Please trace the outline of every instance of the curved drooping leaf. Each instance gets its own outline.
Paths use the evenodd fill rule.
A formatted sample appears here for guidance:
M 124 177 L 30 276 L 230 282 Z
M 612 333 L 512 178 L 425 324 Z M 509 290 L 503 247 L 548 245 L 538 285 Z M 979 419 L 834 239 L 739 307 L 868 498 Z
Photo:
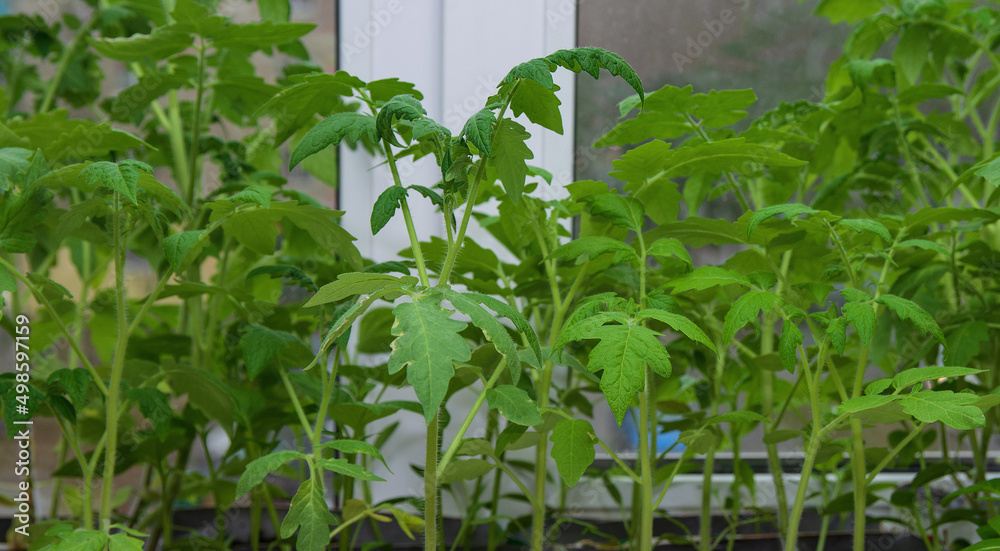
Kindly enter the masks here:
M 291 153 L 289 164 L 289 169 L 293 168 L 305 158 L 322 150 L 329 146 L 337 146 L 345 139 L 352 143 L 356 143 L 366 137 L 373 142 L 378 142 L 379 136 L 376 130 L 376 119 L 370 115 L 351 112 L 341 112 L 332 115 L 324 119 L 308 130 Z
M 892 311 L 901 319 L 910 321 L 918 329 L 923 332 L 931 335 L 941 343 L 946 345 L 946 339 L 940 327 L 933 317 L 917 304 L 907 299 L 890 294 L 883 294 L 876 299 L 877 302 L 886 306 Z
M 431 422 L 447 393 L 448 385 L 454 373 L 454 362 L 466 361 L 472 356 L 469 346 L 459 333 L 468 324 L 451 318 L 449 311 L 440 306 L 442 295 L 437 294 L 416 299 L 412 302 L 399 304 L 393 310 L 396 320 L 391 332 L 396 338 L 391 345 L 392 351 L 388 363 L 389 372 L 394 374 L 405 367 L 407 379 L 424 408 L 424 414 L 427 424 Z
M 422 106 L 417 98 L 409 94 L 402 94 L 394 97 L 384 104 L 377 114 L 375 124 L 376 130 L 379 137 L 398 147 L 403 147 L 396 138 L 392 126 L 396 120 L 416 121 L 425 115 L 426 111 Z
M 790 219 L 798 216 L 802 214 L 810 214 L 817 213 L 817 210 L 802 204 L 789 203 L 787 204 L 776 205 L 763 208 L 755 212 L 749 219 L 747 229 L 747 239 L 749 240 L 757 226 L 766 219 L 779 214 L 784 214 Z
M 635 320 L 652 319 L 660 321 L 668 325 L 675 331 L 682 333 L 691 340 L 701 343 L 714 352 L 717 352 L 714 344 L 708 336 L 692 321 L 684 316 L 659 309 L 644 309 L 636 314 Z
M 521 373 L 521 366 L 517 348 L 506 327 L 497 320 L 493 315 L 488 312 L 476 301 L 462 293 L 449 289 L 443 289 L 442 292 L 449 302 L 459 311 L 469 316 L 473 324 L 483 331 L 484 336 L 491 342 L 499 353 L 506 359 L 506 363 L 515 385 L 518 381 Z
M 767 291 L 758 291 L 754 290 L 743 295 L 735 301 L 725 317 L 723 327 L 723 341 L 729 343 L 738 330 L 739 330 L 752 321 L 756 320 L 761 312 L 767 313 L 781 304 L 781 299 L 776 295 Z
M 462 131 L 462 137 L 477 148 L 483 157 L 487 158 L 491 156 L 493 127 L 496 121 L 495 113 L 489 108 L 484 108 L 476 113 L 466 121 Z
M 563 49 L 546 56 L 545 60 L 575 72 L 585 71 L 595 79 L 599 78 L 599 70 L 603 68 L 609 71 L 612 75 L 622 77 L 640 97 L 640 102 L 644 100 L 645 96 L 640 78 L 638 76 L 628 63 L 615 53 L 596 47 L 581 47 L 570 49 Z
M 376 200 L 373 208 L 370 223 L 372 235 L 376 235 L 391 219 L 400 205 L 402 200 L 406 198 L 407 193 L 406 188 L 393 185 L 385 189 Z

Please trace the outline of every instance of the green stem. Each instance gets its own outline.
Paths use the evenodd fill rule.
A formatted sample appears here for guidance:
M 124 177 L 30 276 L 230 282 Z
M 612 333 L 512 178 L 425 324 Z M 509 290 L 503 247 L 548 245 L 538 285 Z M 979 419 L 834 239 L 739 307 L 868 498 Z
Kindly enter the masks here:
M 824 432 L 820 427 L 819 422 L 821 418 L 818 382 L 824 362 L 823 358 L 817 358 L 815 380 L 809 368 L 808 356 L 804 347 L 800 344 L 798 348 L 801 356 L 801 365 L 803 378 L 806 382 L 810 397 L 811 412 L 813 417 L 811 433 L 804 460 L 801 475 L 788 525 L 784 551 L 796 551 L 799 526 L 808 494 L 808 486 Z
M 654 409 L 652 393 L 652 370 L 647 366 L 644 373 L 645 385 L 640 401 L 639 440 L 641 496 L 640 549 L 644 551 L 651 551 L 653 538 L 652 531 L 653 509 L 652 482 L 653 481 L 651 464 L 655 453 L 655 447 L 651 443 L 651 438 L 655 443 L 655 434 L 649 431 L 651 413 Z
M 184 190 L 185 196 L 190 196 L 191 183 L 189 179 L 189 172 L 184 142 L 183 125 L 180 114 L 180 107 L 177 90 L 169 90 L 168 95 L 168 113 L 170 122 L 168 127 L 172 155 L 174 159 L 174 174 L 179 188 Z M 154 113 L 161 110 L 155 100 L 152 104 Z M 192 201 L 188 201 L 189 207 L 193 207 Z
M 416 234 L 415 228 L 405 195 L 400 200 L 400 204 L 404 219 L 411 247 L 415 260 L 421 285 L 429 286 L 429 280 L 424 259 L 419 241 Z M 383 150 L 386 156 L 388 162 L 395 186 L 403 188 L 394 156 L 390 144 L 383 139 Z
M 461 446 L 463 438 L 485 400 L 488 390 L 491 389 L 504 371 L 506 366 L 506 358 L 502 358 L 495 368 L 489 379 L 485 381 L 483 390 L 479 394 L 475 402 L 467 414 L 455 437 L 452 440 L 449 446 L 437 465 L 437 476 L 440 477 L 444 470 L 450 462 Z
M 447 255 L 442 268 L 438 282 L 438 286 L 447 284 L 458 253 L 463 243 L 478 193 L 479 187 L 485 173 L 487 162 L 487 158 L 481 155 L 476 175 L 470 187 L 461 224 L 453 246 L 449 248 Z M 491 134 L 491 143 L 494 141 L 505 113 L 521 81 L 517 80 L 514 84 L 499 111 L 496 119 L 496 123 Z
M 437 527 L 438 509 L 437 511 L 438 491 L 437 476 L 438 470 L 439 412 L 435 412 L 434 416 L 427 425 L 424 478 L 424 498 L 425 502 L 424 515 L 425 536 L 424 551 L 438 551 L 439 546 L 438 539 L 439 535 Z
M 27 288 L 30 293 L 50 312 L 51 317 L 65 337 L 75 356 L 89 372 L 95 385 L 105 397 L 108 393 L 108 389 L 96 370 L 80 347 L 72 332 L 65 324 L 47 297 L 18 269 L 0 255 L 0 266 L 2 266 Z
M 195 95 L 194 111 L 192 119 L 192 140 L 190 145 L 187 168 L 188 172 L 186 194 L 186 201 L 189 206 L 193 206 L 195 200 L 200 197 L 200 179 L 198 173 L 198 161 L 199 145 L 202 122 L 201 117 L 204 89 L 205 63 L 205 45 L 199 41 L 198 52 L 198 68 Z
M 128 341 L 128 326 L 126 318 L 124 266 L 125 262 L 125 240 L 121 226 L 121 200 L 119 192 L 114 191 L 113 230 L 113 251 L 115 263 L 115 288 L 117 315 L 118 339 L 113 359 L 106 401 L 106 416 L 105 467 L 102 483 L 101 504 L 99 520 L 101 530 L 107 531 L 110 527 L 113 483 L 117 458 L 117 438 L 119 406 L 119 393 Z
M 77 31 L 69 45 L 64 48 L 55 72 L 46 89 L 41 103 L 38 109 L 38 113 L 44 113 L 49 111 L 54 101 L 55 95 L 72 59 L 74 54 L 84 39 L 89 36 L 90 31 L 100 20 L 100 10 L 95 10 L 90 20 L 82 27 Z
M 303 430 L 310 441 L 313 441 L 314 437 L 310 424 L 292 385 L 283 366 L 279 365 L 277 370 L 289 396 Z
M 921 422 L 910 431 L 903 440 L 902 440 L 866 475 L 865 484 L 869 485 L 873 483 L 876 477 L 889 463 L 898 458 L 899 454 L 905 447 L 911 441 L 922 432 L 927 423 Z

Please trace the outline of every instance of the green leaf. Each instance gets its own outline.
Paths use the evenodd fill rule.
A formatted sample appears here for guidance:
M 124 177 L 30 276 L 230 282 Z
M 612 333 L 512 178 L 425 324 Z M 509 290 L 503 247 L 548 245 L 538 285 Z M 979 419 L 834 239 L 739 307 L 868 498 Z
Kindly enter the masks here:
M 706 425 L 722 423 L 724 422 L 731 423 L 766 423 L 767 419 L 762 414 L 747 410 L 737 410 L 714 416 L 709 418 L 705 421 Z
M 694 266 L 690 255 L 680 240 L 673 238 L 660 238 L 653 242 L 647 249 L 646 253 L 649 255 L 664 257 L 674 256 L 686 263 L 689 266 Z
M 241 496 L 245 494 L 262 482 L 268 474 L 288 462 L 303 457 L 299 451 L 293 450 L 282 450 L 263 456 L 248 463 L 238 481 L 236 491 L 236 496 Z
M 947 258 L 951 256 L 948 250 L 940 244 L 935 242 L 923 239 L 911 239 L 902 241 L 897 244 L 897 247 L 902 248 L 909 247 L 913 247 L 925 250 L 933 250 Z
M 605 193 L 586 197 L 582 199 L 589 204 L 592 215 L 605 217 L 614 225 L 636 232 L 641 232 L 644 219 L 644 212 L 641 204 L 634 198 L 613 193 Z
M 167 395 L 154 388 L 143 387 L 130 389 L 127 393 L 128 399 L 136 402 L 142 415 L 153 425 L 154 432 L 161 441 L 165 441 L 169 433 L 173 412 Z
M 686 317 L 682 315 L 669 312 L 659 309 L 644 309 L 636 314 L 635 320 L 654 319 L 666 324 L 671 327 L 674 331 L 682 333 L 690 339 L 704 345 L 715 353 L 717 353 L 716 347 L 709 337 L 696 324 Z
M 523 190 L 528 167 L 525 161 L 533 158 L 533 154 L 524 142 L 531 136 L 518 122 L 504 118 L 499 124 L 489 160 L 490 164 L 494 166 L 506 192 L 516 205 L 519 201 Z
M 600 68 L 608 70 L 612 75 L 621 77 L 640 96 L 640 102 L 644 100 L 645 96 L 640 79 L 633 69 L 618 54 L 596 47 L 582 47 L 578 48 L 559 50 L 545 57 L 545 61 L 561 66 L 577 73 L 585 71 L 597 80 Z M 508 82 L 509 75 L 503 82 Z
M 659 334 L 650 329 L 635 325 L 609 325 L 596 328 L 583 337 L 601 340 L 590 353 L 587 368 L 590 373 L 601 371 L 600 387 L 620 427 L 629 407 L 636 394 L 644 389 L 645 368 L 647 364 L 655 372 L 664 377 L 669 377 L 671 370 L 670 359 L 665 347 L 658 339 Z
M 511 385 L 503 385 L 487 390 L 486 397 L 490 408 L 498 410 L 507 420 L 520 425 L 531 426 L 541 424 L 543 420 L 538 410 L 537 404 L 530 398 L 525 390 Z
M 790 372 L 794 372 L 794 368 L 797 361 L 797 353 L 798 347 L 803 343 L 803 335 L 796 324 L 787 320 L 783 320 L 782 331 L 779 341 L 779 357 L 784 368 Z
M 417 98 L 409 94 L 402 94 L 394 97 L 384 104 L 378 112 L 375 125 L 379 137 L 398 147 L 403 147 L 396 139 L 392 126 L 396 120 L 403 120 L 416 121 L 425 115 L 426 111 L 422 106 Z
M 486 338 L 492 343 L 498 352 L 502 354 L 505 359 L 512 378 L 515 384 L 518 382 L 521 372 L 521 366 L 517 347 L 508 332 L 507 328 L 488 312 L 474 299 L 451 289 L 443 289 L 443 294 L 457 310 L 469 316 L 473 324 L 481 330 Z
M 328 548 L 330 539 L 330 533 L 329 526 L 337 524 L 337 520 L 329 510 L 324 498 L 320 485 L 311 478 L 303 482 L 291 501 L 289 510 L 281 524 L 280 535 L 282 539 L 288 539 L 298 530 L 295 546 L 298 551 L 322 551 Z
M 882 2 L 879 0 L 821 0 L 815 10 L 815 14 L 827 17 L 833 23 L 845 22 L 852 24 L 877 13 L 882 9 Z
M 174 273 L 180 273 L 183 268 L 187 265 L 187 260 L 190 252 L 197 245 L 204 230 L 192 230 L 171 235 L 165 238 L 162 245 L 164 254 L 170 265 Z
M 269 210 L 279 212 L 291 223 L 304 230 L 322 247 L 328 251 L 335 252 L 351 266 L 357 270 L 363 269 L 363 263 L 360 253 L 353 244 L 354 238 L 336 222 L 344 212 L 307 205 L 300 205 L 292 201 L 274 202 Z
M 901 390 L 915 384 L 945 378 L 960 377 L 979 374 L 984 372 L 984 370 L 966 367 L 956 366 L 932 366 L 906 369 L 895 375 L 892 380 L 892 384 L 896 389 Z
M 960 430 L 969 430 L 985 426 L 985 417 L 983 411 L 975 405 L 981 400 L 975 394 L 955 393 L 951 391 L 943 391 L 924 390 L 904 396 L 899 400 L 906 413 L 923 422 L 941 422 L 953 428 Z
M 849 320 L 845 317 L 841 316 L 836 318 L 828 325 L 826 333 L 831 342 L 832 345 L 839 355 L 843 355 L 846 345 L 846 330 Z
M 293 168 L 307 157 L 323 150 L 329 146 L 338 146 L 345 138 L 351 143 L 357 143 L 366 137 L 373 142 L 377 142 L 379 137 L 376 131 L 376 119 L 370 115 L 351 112 L 341 112 L 332 115 L 324 119 L 309 129 L 293 150 L 289 162 L 289 169 Z
M 316 115 L 328 116 L 343 105 L 342 96 L 351 96 L 354 89 L 364 87 L 365 83 L 344 71 L 338 71 L 334 74 L 312 74 L 301 77 L 302 81 L 280 91 L 258 109 L 258 113 L 272 113 L 276 125 L 275 146 L 283 143 L 298 130 L 309 125 Z M 369 136 L 373 142 L 378 140 L 374 129 L 374 119 L 371 119 L 372 127 Z
M 366 469 L 361 465 L 351 463 L 345 458 L 326 458 L 316 461 L 316 466 L 333 472 L 361 480 L 372 481 L 386 481 L 375 475 Z
M 127 159 L 116 163 L 105 161 L 95 162 L 80 171 L 80 176 L 85 179 L 87 186 L 93 186 L 99 183 L 104 187 L 114 190 L 122 194 L 134 204 L 138 204 L 136 192 L 141 172 L 152 172 L 153 168 L 143 162 Z
M 911 229 L 935 223 L 944 223 L 956 221 L 983 220 L 995 221 L 1000 219 L 1000 215 L 989 210 L 966 207 L 925 207 L 914 212 L 908 213 L 904 216 L 903 222 L 904 228 Z
M 492 138 L 493 126 L 496 121 L 495 115 L 492 110 L 488 108 L 484 108 L 476 113 L 466 121 L 462 131 L 462 137 L 478 149 L 482 157 L 486 158 L 491 156 L 492 147 Z
M 891 310 L 901 319 L 910 321 L 922 332 L 930 334 L 942 344 L 946 343 L 945 336 L 936 321 L 925 310 L 915 303 L 909 300 L 890 294 L 883 294 L 875 301 L 886 306 Z
M 399 277 L 387 274 L 362 272 L 347 272 L 339 275 L 336 281 L 323 286 L 304 306 L 309 307 L 340 301 L 350 296 L 371 294 L 378 291 L 400 289 L 405 286 L 414 284 L 418 281 L 411 276 L 405 276 Z
M 719 171 L 744 172 L 755 165 L 764 165 L 780 167 L 793 167 L 805 165 L 806 161 L 800 160 L 783 153 L 772 147 L 760 144 L 747 142 L 745 138 L 731 138 L 673 150 L 664 160 L 665 166 L 664 177 L 685 176 L 704 171 L 715 173 Z
M 872 382 L 865 387 L 864 392 L 865 395 L 879 395 L 892 386 L 892 379 L 884 378 Z
M 1000 538 L 989 538 L 962 548 L 962 551 L 993 551 L 1000 550 Z
M 847 302 L 843 307 L 842 311 L 844 316 L 849 322 L 855 326 L 861 341 L 862 346 L 866 348 L 870 348 L 874 334 L 876 322 L 876 318 L 874 310 L 869 303 L 857 302 Z
M 260 372 L 278 357 L 287 344 L 296 340 L 295 335 L 282 331 L 277 331 L 261 325 L 249 325 L 239 340 L 239 345 L 243 350 L 249 379 L 253 381 Z
M 212 34 L 213 45 L 218 48 L 225 48 L 244 51 L 267 50 L 271 47 L 290 42 L 303 36 L 316 27 L 314 23 L 283 22 L 261 21 L 263 22 L 236 24 L 229 24 Z
M 594 429 L 588 421 L 581 419 L 563 419 L 553 427 L 551 437 L 552 442 L 551 457 L 555 462 L 561 478 L 567 486 L 574 486 L 579 480 L 588 467 L 592 464 L 596 456 L 594 448 Z
M 364 86 L 370 95 L 371 99 L 376 102 L 387 102 L 396 96 L 405 95 L 410 95 L 419 100 L 424 100 L 423 96 L 415 87 L 413 83 L 402 81 L 397 77 L 388 78 L 375 80 L 368 83 Z
M 751 283 L 747 278 L 733 271 L 713 266 L 702 266 L 683 276 L 671 280 L 664 286 L 673 288 L 675 293 L 681 293 L 692 290 L 700 291 L 717 286 L 723 286 L 737 284 L 750 287 Z
M 392 351 L 388 363 L 389 373 L 395 373 L 406 367 L 408 380 L 424 408 L 425 419 L 428 424 L 436 414 L 447 392 L 449 383 L 454 373 L 454 362 L 470 360 L 471 352 L 467 343 L 459 334 L 468 324 L 450 318 L 450 312 L 440 306 L 441 294 L 416 299 L 412 302 L 399 304 L 392 310 L 397 320 L 391 331 L 396 338 L 391 345 Z
M 443 471 L 438 476 L 438 483 L 443 485 L 463 480 L 470 480 L 479 478 L 485 475 L 494 469 L 495 465 L 486 460 L 478 458 L 472 458 L 470 459 L 454 460 L 448 463 Z
M 488 295 L 475 292 L 468 292 L 463 295 L 476 301 L 495 312 L 499 315 L 505 317 L 511 321 L 522 336 L 526 338 L 536 357 L 538 365 L 542 365 L 542 359 L 539 341 L 534 329 L 528 321 L 522 314 L 505 302 Z
M 970 471 L 971 466 L 947 462 L 942 463 L 933 463 L 920 470 L 914 477 L 910 485 L 911 488 L 917 488 L 948 475 Z
M 104 551 L 109 542 L 108 536 L 105 532 L 97 530 L 73 530 L 75 531 L 61 532 L 58 533 L 58 543 L 48 545 L 39 551 Z M 52 530 L 47 534 L 51 534 Z
M 858 397 L 852 398 L 842 403 L 839 407 L 840 413 L 856 413 L 867 410 L 874 409 L 894 401 L 899 397 L 897 396 L 867 395 Z
M 145 543 L 145 540 L 135 537 L 133 537 L 125 533 L 119 532 L 109 536 L 109 551 L 143 551 Z
M 552 251 L 544 259 L 562 258 L 574 260 L 586 254 L 589 260 L 593 260 L 604 254 L 613 253 L 615 257 L 614 262 L 637 260 L 638 256 L 632 247 L 617 239 L 603 236 L 585 236 L 561 245 Z
M 402 200 L 406 198 L 407 192 L 405 188 L 393 185 L 385 189 L 378 197 L 373 207 L 370 223 L 373 236 L 377 234 L 391 219 L 400 205 Z
M 527 79 L 522 81 L 511 99 L 510 107 L 515 117 L 525 114 L 530 121 L 559 134 L 563 134 L 563 126 L 561 114 L 559 109 L 560 101 L 552 88 L 544 86 L 533 80 Z
M 64 390 L 71 401 L 78 408 L 82 408 L 85 404 L 86 393 L 90 383 L 91 378 L 88 372 L 84 369 L 77 368 L 75 369 L 64 368 L 55 371 L 50 374 L 47 380 L 48 383 L 58 382 L 59 386 Z
M 893 242 L 892 238 L 888 230 L 884 225 L 877 221 L 869 219 L 842 219 L 837 222 L 837 226 L 844 226 L 852 229 L 857 232 L 867 232 L 875 234 L 882 239 L 884 243 L 889 244 Z
M 388 470 L 388 466 L 378 448 L 371 444 L 363 441 L 350 439 L 339 439 L 323 443 L 319 448 L 336 450 L 345 453 L 362 453 L 377 458 Z
M 982 342 L 989 340 L 989 329 L 986 321 L 980 320 L 974 320 L 963 323 L 949 335 L 945 351 L 945 363 L 952 365 L 968 365 L 970 361 L 980 353 Z
M 53 196 L 48 189 L 36 183 L 19 193 L 9 192 L 3 194 L 0 204 L 0 250 L 11 253 L 23 253 L 31 251 L 36 242 L 36 237 L 30 232 L 43 223 L 50 209 Z
M 659 237 L 664 236 L 676 238 L 686 245 L 697 248 L 712 245 L 741 244 L 746 243 L 736 225 L 728 220 L 720 219 L 710 219 L 690 216 L 683 221 L 663 224 L 647 233 L 651 236 Z
M 781 299 L 776 295 L 767 291 L 758 291 L 754 290 L 746 293 L 735 301 L 725 317 L 723 327 L 723 341 L 728 343 L 739 330 L 752 321 L 756 320 L 761 312 L 767 313 L 781 304 Z
M 0 149 L 0 190 L 5 191 L 10 188 L 10 183 L 14 175 L 26 171 L 30 164 L 29 159 L 34 153 L 32 150 L 19 147 L 4 147 Z
M 185 50 L 193 44 L 193 37 L 188 33 L 180 30 L 172 25 L 157 27 L 148 35 L 137 34 L 126 38 L 117 38 L 91 39 L 90 41 L 95 50 L 104 57 L 125 62 L 134 62 L 146 60 L 159 61 Z
M 747 240 L 749 241 L 751 236 L 758 225 L 768 218 L 780 214 L 784 214 L 790 219 L 803 214 L 811 214 L 820 212 L 812 208 L 801 204 L 790 203 L 766 207 L 755 212 L 749 219 L 747 229 Z

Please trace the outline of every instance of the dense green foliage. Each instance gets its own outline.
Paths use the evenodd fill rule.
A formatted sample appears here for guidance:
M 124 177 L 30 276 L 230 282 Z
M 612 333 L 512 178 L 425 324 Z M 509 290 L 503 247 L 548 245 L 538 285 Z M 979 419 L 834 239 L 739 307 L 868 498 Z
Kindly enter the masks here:
M 258 0 L 261 22 L 236 24 L 196 0 L 177 0 L 169 11 L 159 2 L 101 2 L 88 21 L 2 16 L 0 123 L 0 288 L 7 299 L 1 326 L 14 336 L 13 314 L 31 311 L 32 382 L 1 374 L 4 424 L 34 416 L 54 417 L 61 431 L 51 519 L 36 523 L 31 549 L 227 549 L 228 509 L 250 504 L 256 550 L 264 514 L 278 530 L 279 545 L 298 549 L 351 548 L 366 523 L 378 539 L 386 522 L 435 550 L 444 545 L 439 510 L 443 490 L 465 507 L 458 545 L 487 523 L 490 548 L 527 539 L 540 550 L 575 518 L 567 504 L 570 488 L 586 477 L 601 481 L 623 510 L 633 549 L 651 549 L 659 539 L 679 540 L 705 551 L 736 542 L 736 529 L 751 520 L 775 522 L 789 551 L 794 551 L 806 507 L 820 511 L 824 536 L 837 514 L 854 513 L 854 550 L 863 550 L 866 510 L 879 500 L 897 508 L 896 521 L 935 549 L 993 549 L 1000 540 L 996 479 L 987 479 L 1000 401 L 1000 93 L 1000 8 L 970 2 L 821 0 L 818 14 L 855 25 L 842 55 L 829 69 L 824 99 L 782 104 L 752 122 L 743 120 L 756 97 L 751 90 L 696 91 L 670 85 L 649 93 L 624 59 L 599 47 L 564 50 L 517 65 L 457 134 L 429 117 L 413 84 L 318 71 L 299 40 L 313 25 L 289 22 L 288 0 Z M 595 146 L 626 146 L 607 181 L 574 181 L 563 200 L 542 200 L 536 192 L 550 177 L 524 142 L 535 131 L 564 131 L 552 72 L 560 70 L 621 79 L 637 93 L 620 103 L 620 120 Z M 394 181 L 370 207 L 372 236 L 402 216 L 411 246 L 398 259 L 376 264 L 362 257 L 336 211 L 289 185 L 284 170 L 304 170 L 333 183 L 336 145 L 366 149 L 388 166 Z M 372 489 L 403 415 L 427 424 L 422 494 L 373 503 Z M 674 479 L 697 460 L 704 476 L 699 534 L 654 534 L 653 522 Z M 634 463 L 599 438 L 590 420 L 605 401 L 618 425 L 633 415 L 640 439 Z M 750 437 L 763 439 L 775 488 L 793 488 L 793 499 L 778 491 L 774 508 L 758 507 L 758 487 L 741 450 Z M 205 500 L 216 508 L 215 536 L 173 537 L 175 504 Z M 412 200 L 436 205 L 447 238 L 417 235 L 409 210 Z M 426 158 L 441 169 L 436 186 L 410 185 L 399 176 L 399 160 Z M 112 97 L 101 98 L 101 60 L 120 62 L 137 82 Z M 276 50 L 293 58 L 273 84 L 256 75 L 249 56 Z M 735 478 L 724 501 L 713 496 L 713 462 L 723 450 L 731 455 Z M 778 458 L 778 444 L 802 450 L 801 476 L 791 485 Z M 917 465 L 922 469 L 909 485 L 875 484 L 881 470 Z M 666 462 L 655 436 L 678 428 L 685 449 Z M 474 218 L 505 249 L 500 255 L 466 236 Z M 950 479 L 959 487 L 938 503 L 930 498 L 929 485 Z M 126 279 L 145 270 L 155 282 L 149 290 L 126 289 Z M 118 487 L 113 477 L 136 467 L 142 487 Z M 975 527 L 982 544 L 948 535 L 959 523 Z M 208 457 L 207 476 L 188 469 L 196 447 Z M 412 387 L 414 400 L 383 400 L 387 388 Z M 228 449 L 214 456 L 208 442 L 210 432 L 226 434 Z M 530 504 L 530 519 L 506 516 L 512 502 Z M 710 515 L 723 508 L 728 528 L 713 535 Z M 466 435 L 485 404 L 486 434 Z M 17 411 L 18 384 L 32 397 L 27 415 Z M 615 466 L 591 470 L 600 447 Z M 454 407 L 457 392 L 476 400 L 470 409 Z M 386 360 L 375 368 L 358 365 L 370 353 Z M 287 496 L 275 477 L 291 479 L 298 490 Z M 488 202 L 498 205 L 497 217 L 474 212 Z M 506 454 L 533 448 L 531 464 Z M 520 492 L 501 495 L 503 479 L 510 479 Z M 459 427 L 455 439 L 439 439 L 448 424 Z M 63 25 L 75 33 L 68 45 L 58 41 Z M 85 117 L 71 118 L 69 108 L 90 107 Z M 631 502 L 618 488 L 632 483 Z M 220 181 L 206 181 L 214 164 Z

